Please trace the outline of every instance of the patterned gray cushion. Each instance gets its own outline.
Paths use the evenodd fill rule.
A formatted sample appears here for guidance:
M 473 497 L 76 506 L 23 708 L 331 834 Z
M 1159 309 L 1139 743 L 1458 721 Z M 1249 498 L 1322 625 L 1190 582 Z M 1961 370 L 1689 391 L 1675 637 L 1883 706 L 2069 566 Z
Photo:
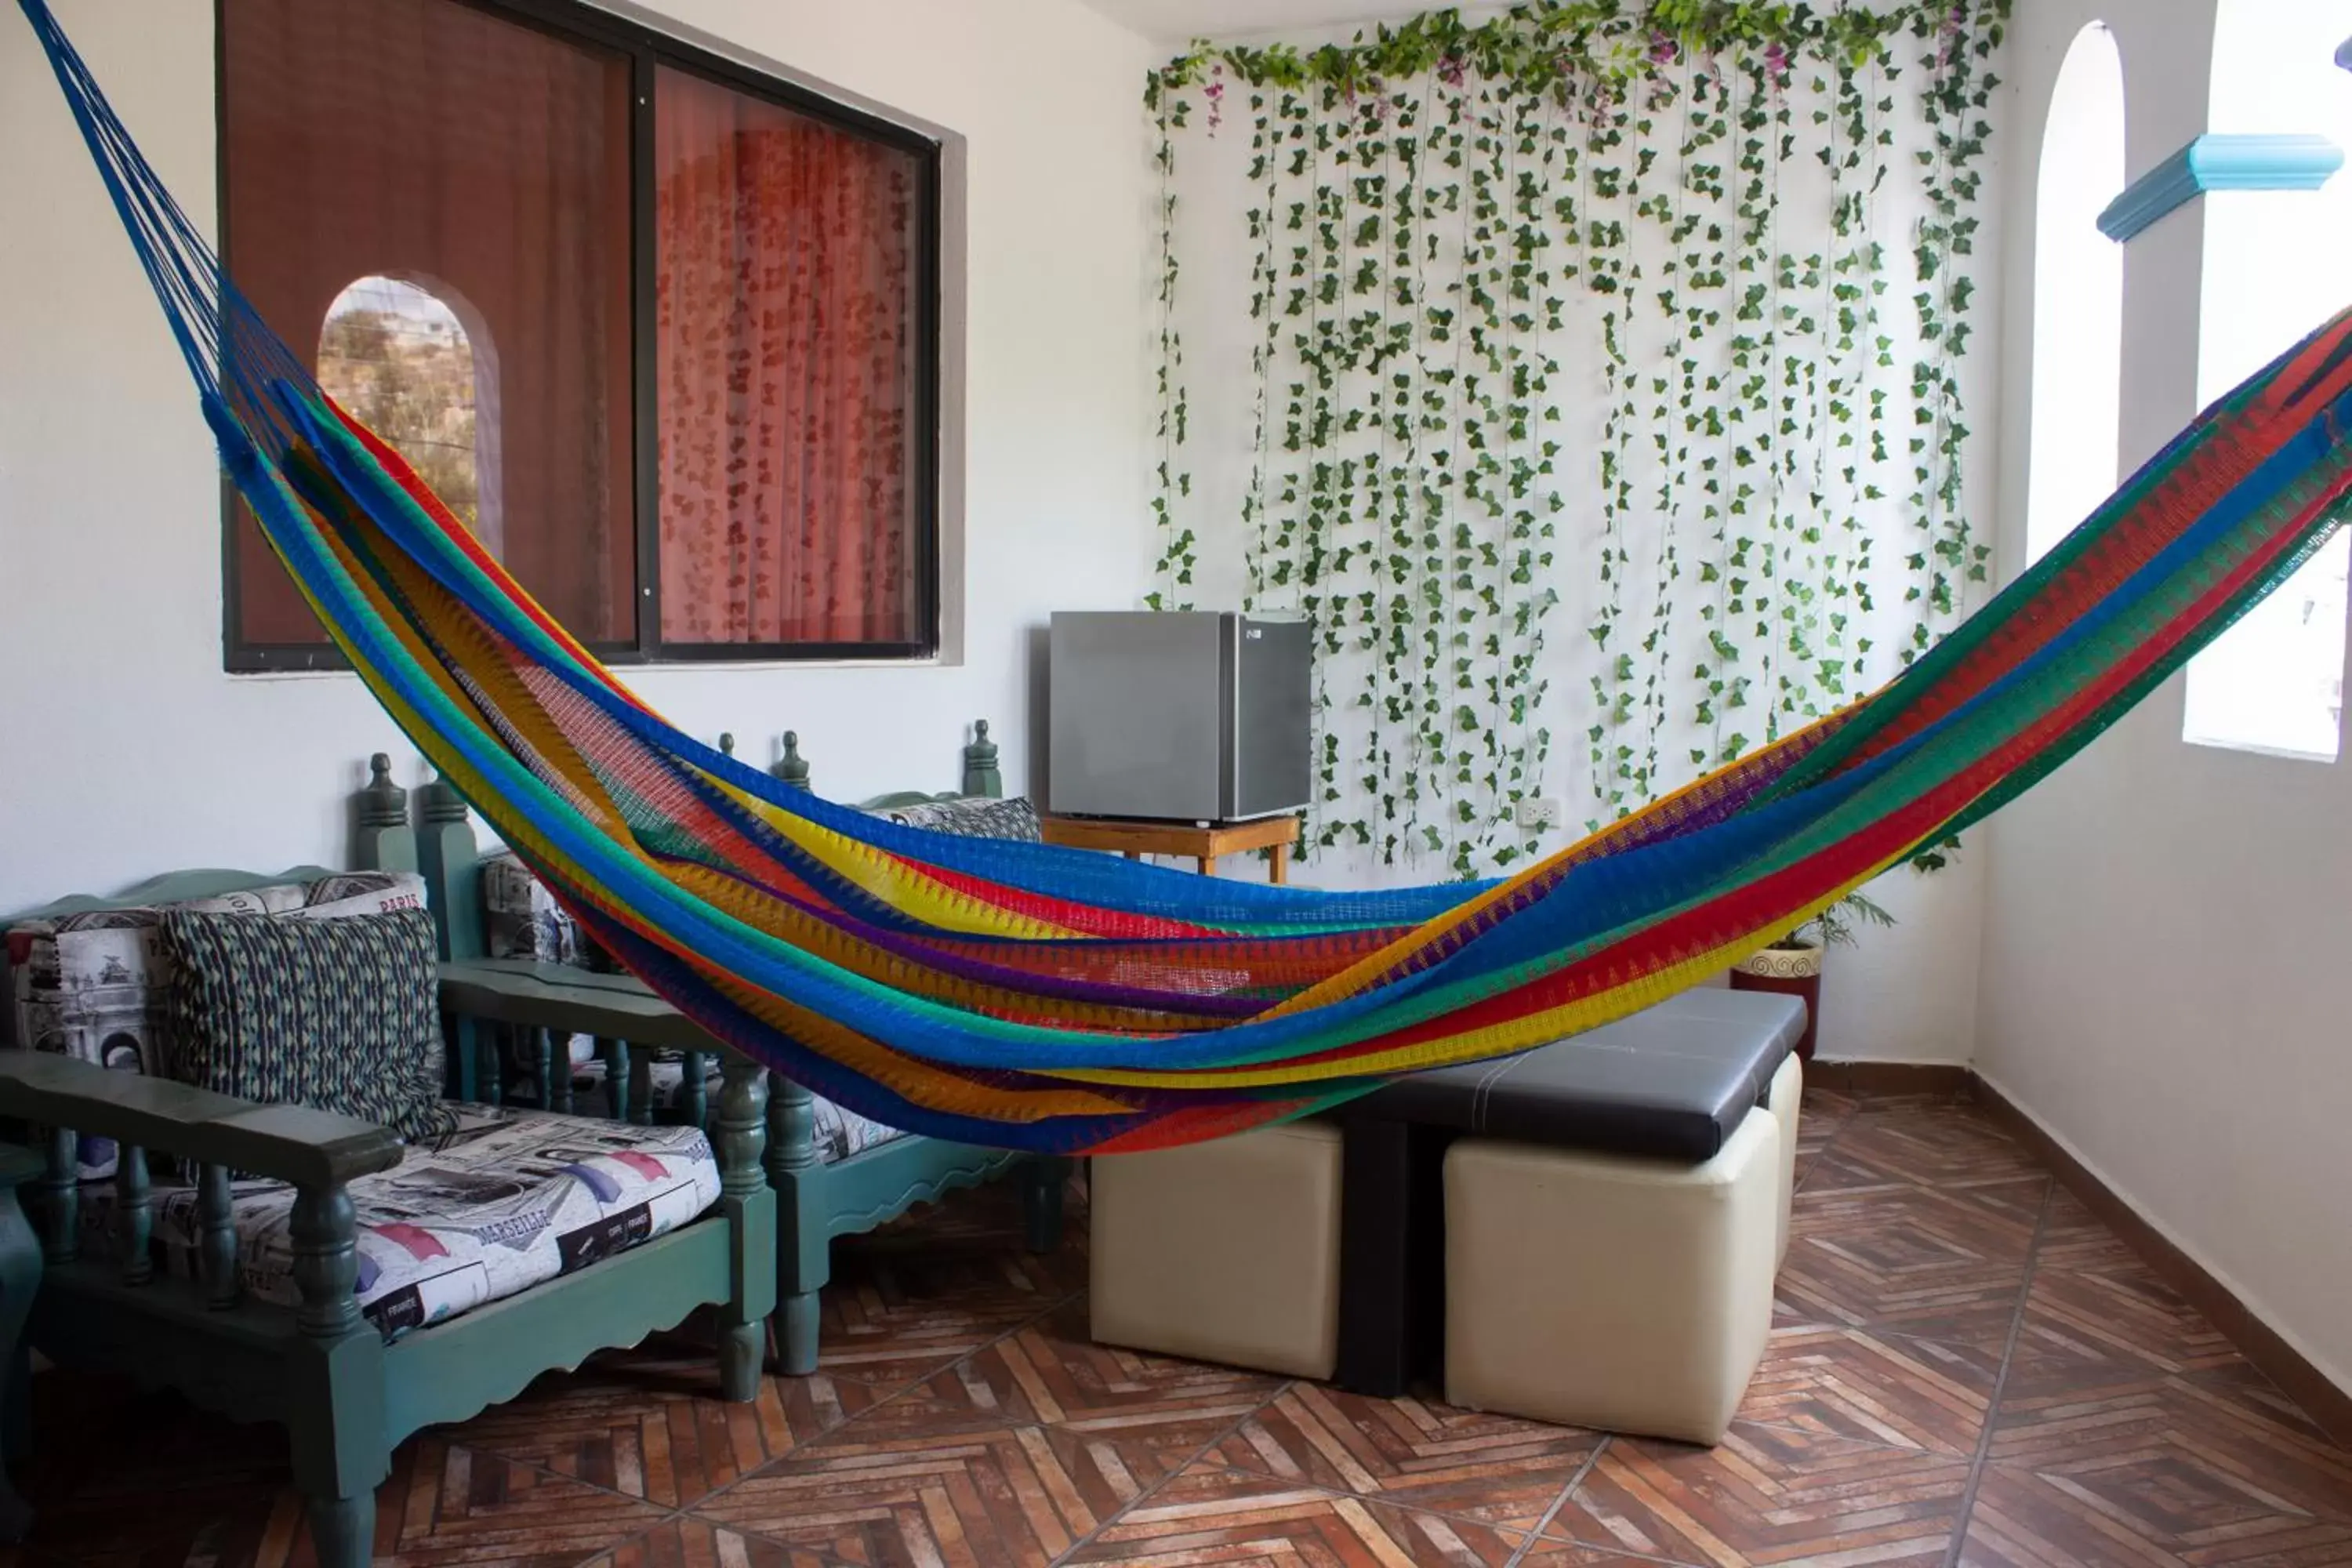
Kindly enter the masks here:
M 16 1046 L 60 1052 L 115 1068 L 168 1077 L 170 1068 L 167 1012 L 170 973 L 157 943 L 164 907 L 270 915 L 289 920 L 320 920 L 425 907 L 424 882 L 415 872 L 362 872 L 334 875 L 313 882 L 272 884 L 171 906 L 136 906 L 25 921 L 9 929 L 5 937 Z
M 388 1339 L 507 1297 L 677 1228 L 709 1208 L 720 1195 L 719 1168 L 703 1132 L 689 1127 L 643 1127 L 473 1105 L 450 1106 L 451 1134 L 431 1144 L 412 1144 L 396 1169 L 355 1179 L 348 1187 L 359 1221 L 356 1294 L 363 1314 Z M 237 1181 L 232 1192 L 243 1289 L 254 1299 L 291 1306 L 299 1302 L 292 1277 L 291 1186 L 266 1181 Z M 155 1185 L 153 1232 L 165 1270 L 179 1278 L 197 1278 L 202 1233 L 195 1188 L 165 1181 Z M 93 1182 L 82 1187 L 84 1239 L 94 1254 L 114 1251 L 115 1184 Z
M 1042 840 L 1036 810 L 1026 797 L 1003 799 L 977 796 L 961 797 L 882 808 L 876 813 L 899 824 L 961 836 L 1035 842 Z
M 170 968 L 160 950 L 161 906 L 135 906 L 25 921 L 8 930 L 5 940 L 16 1046 L 58 1052 L 118 1070 L 171 1076 Z M 341 873 L 311 882 L 270 884 L 176 905 L 201 911 L 260 913 L 285 920 L 325 920 L 425 906 L 424 882 L 415 872 Z M 86 1132 L 79 1138 L 78 1161 L 82 1177 L 101 1177 L 115 1172 L 115 1142 Z
M 170 996 L 174 1078 L 199 1087 L 266 1103 L 292 1103 L 365 1118 L 415 1141 L 446 1134 L 450 1123 L 438 1100 L 442 1062 L 433 923 L 426 911 L 414 909 L 318 921 L 276 920 L 264 915 L 166 910 L 161 919 L 161 945 L 173 974 Z
M 480 863 L 488 956 L 496 959 L 523 959 L 610 973 L 616 968 L 510 848 L 488 855 Z

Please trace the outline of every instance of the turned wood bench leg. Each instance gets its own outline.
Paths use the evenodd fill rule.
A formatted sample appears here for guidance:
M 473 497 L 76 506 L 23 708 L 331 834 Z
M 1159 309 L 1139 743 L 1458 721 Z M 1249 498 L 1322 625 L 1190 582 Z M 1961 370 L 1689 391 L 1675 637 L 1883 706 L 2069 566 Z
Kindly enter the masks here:
M 687 1050 L 682 1056 L 682 1071 L 677 1105 L 684 1123 L 699 1129 L 709 1131 L 709 1116 L 706 1053 L 697 1050 Z
M 769 1077 L 767 1173 L 777 1207 L 775 1332 L 779 1360 L 785 1373 L 804 1376 L 817 1368 L 821 1289 L 829 1278 L 830 1237 L 824 1204 L 824 1171 L 815 1142 L 812 1097 L 807 1089 L 777 1073 Z
M 776 1316 L 780 1363 L 786 1374 L 800 1376 L 812 1374 L 818 1369 L 822 1300 L 819 1288 L 811 1288 L 780 1297 Z
M 628 1122 L 636 1125 L 651 1125 L 654 1121 L 654 1098 L 652 1079 L 652 1052 L 648 1049 L 634 1053 L 630 1066 Z
M 326 1498 L 309 1494 L 305 1499 L 306 1517 L 311 1531 L 315 1554 L 322 1568 L 365 1568 L 372 1562 L 376 1505 L 373 1490 L 348 1497 Z
M 6 1458 L 19 1462 L 29 1456 L 29 1355 L 22 1337 L 42 1272 L 42 1247 L 19 1203 L 17 1187 L 42 1175 L 42 1161 L 27 1152 L 11 1150 L 0 1162 L 0 1422 L 5 1424 Z M 0 1541 L 22 1540 L 31 1522 L 31 1513 L 0 1468 Z
M 1046 1255 L 1059 1247 L 1064 1217 L 1065 1191 L 1073 1163 L 1067 1156 L 1040 1156 L 1030 1161 L 1023 1170 L 1025 1244 L 1032 1253 Z
M 605 1062 L 606 1115 L 614 1122 L 628 1123 L 634 1121 L 632 1096 L 633 1051 L 629 1043 L 622 1039 L 599 1037 L 597 1047 Z
M 762 1157 L 768 1139 L 768 1073 L 760 1065 L 729 1052 L 724 1059 L 716 1141 L 721 1169 L 721 1202 L 732 1228 L 735 1253 L 732 1299 L 719 1311 L 719 1372 L 722 1397 L 737 1403 L 757 1398 L 775 1294 L 776 1197 L 770 1188 Z M 700 1053 L 691 1053 L 688 1067 L 698 1076 L 701 1068 Z
M 364 1568 L 372 1562 L 376 1514 L 375 1489 L 389 1472 L 390 1449 L 383 1429 L 383 1342 L 360 1311 L 354 1293 L 357 1275 L 356 1215 L 346 1188 L 335 1186 L 299 1189 L 289 1220 L 294 1279 L 301 1300 L 295 1314 L 299 1336 L 288 1366 L 290 1399 L 288 1424 L 298 1489 L 302 1495 L 320 1568 Z

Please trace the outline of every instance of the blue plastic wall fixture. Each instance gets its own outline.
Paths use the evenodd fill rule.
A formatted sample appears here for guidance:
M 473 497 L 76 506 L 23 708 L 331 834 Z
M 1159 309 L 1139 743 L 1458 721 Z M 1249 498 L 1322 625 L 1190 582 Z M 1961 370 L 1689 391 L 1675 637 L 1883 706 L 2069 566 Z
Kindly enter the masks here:
M 2344 153 L 2326 137 L 2312 134 L 2208 134 L 2196 138 L 2133 183 L 2103 211 L 2097 221 L 2100 231 L 2117 242 L 2125 242 L 2199 195 L 2212 191 L 2289 191 L 2319 189 L 2344 164 Z

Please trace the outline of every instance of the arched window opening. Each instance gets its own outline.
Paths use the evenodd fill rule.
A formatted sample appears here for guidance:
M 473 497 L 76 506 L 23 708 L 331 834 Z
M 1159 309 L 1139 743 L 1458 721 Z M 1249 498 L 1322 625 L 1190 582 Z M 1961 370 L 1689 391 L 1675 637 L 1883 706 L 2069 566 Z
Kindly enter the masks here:
M 2078 33 L 2057 76 L 2043 135 L 2036 202 L 2032 378 L 2026 563 L 2037 559 L 2110 494 L 2117 479 L 2123 249 L 2098 230 L 2095 219 L 2126 184 L 2125 97 L 2121 59 L 2111 32 L 2095 22 Z
M 341 290 L 330 308 L 321 329 L 317 372 L 321 388 L 404 458 L 429 486 L 495 554 L 503 544 L 497 500 L 495 363 L 487 333 L 451 289 L 380 274 L 361 279 Z
M 2352 300 L 2352 181 L 2340 174 L 2316 192 L 2213 192 L 2206 195 L 2199 353 L 2200 401 L 2210 402 Z M 2182 735 L 2192 742 L 2326 762 L 2338 756 L 2347 628 L 2347 579 L 2352 547 L 2341 534 L 2189 666 Z M 2216 132 L 2313 132 L 2352 147 L 2352 77 L 2334 64 L 2346 23 L 2340 0 L 2222 0 L 2216 21 L 2210 123 Z

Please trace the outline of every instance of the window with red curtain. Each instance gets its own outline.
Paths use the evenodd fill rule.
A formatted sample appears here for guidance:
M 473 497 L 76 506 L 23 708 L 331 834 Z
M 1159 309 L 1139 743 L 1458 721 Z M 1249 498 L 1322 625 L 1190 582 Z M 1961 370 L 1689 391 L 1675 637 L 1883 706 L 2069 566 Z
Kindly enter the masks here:
M 271 325 L 336 389 L 350 389 L 395 447 L 409 439 L 421 470 L 461 475 L 476 492 L 457 506 L 531 594 L 584 640 L 615 660 L 926 655 L 935 650 L 937 147 L 925 138 L 756 75 L 606 13 L 561 0 L 222 0 L 223 228 L 229 272 Z M 226 644 L 231 669 L 332 664 L 324 634 L 240 506 L 231 503 Z M 452 466 L 452 429 L 471 439 L 469 462 Z
M 658 70 L 656 125 L 661 627 L 664 641 L 707 645 L 910 643 L 919 640 L 914 497 L 916 483 L 914 215 L 920 166 L 912 155 L 710 80 L 666 68 Z

